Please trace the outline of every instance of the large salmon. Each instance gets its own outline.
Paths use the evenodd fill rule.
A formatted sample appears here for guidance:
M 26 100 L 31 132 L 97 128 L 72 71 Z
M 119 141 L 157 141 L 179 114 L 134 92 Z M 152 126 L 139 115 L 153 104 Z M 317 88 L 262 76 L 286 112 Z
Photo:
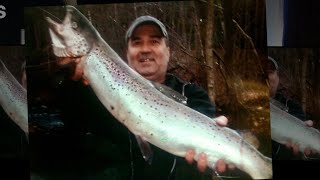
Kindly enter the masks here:
M 270 112 L 271 132 L 271 136 L 273 140 L 279 143 L 284 144 L 289 141 L 295 144 L 299 144 L 299 151 L 303 153 L 305 148 L 309 148 L 320 154 L 320 131 L 312 127 L 307 126 L 304 122 L 292 115 L 287 112 L 281 107 L 280 103 L 275 100 L 271 99 L 270 102 Z
M 196 153 L 195 160 L 197 160 L 199 154 L 203 152 L 208 155 L 208 166 L 214 170 L 215 162 L 219 159 L 223 159 L 228 163 L 233 163 L 240 169 L 248 173 L 252 178 L 263 179 L 272 178 L 272 163 L 271 159 L 265 156 L 252 146 L 243 140 L 235 131 L 225 127 L 221 127 L 212 119 L 164 95 L 158 88 L 129 67 L 101 37 L 85 16 L 80 13 L 77 9 L 71 6 L 66 6 L 67 12 L 65 18 L 61 24 L 55 22 L 51 19 L 47 18 L 49 25 L 49 32 L 51 37 L 54 54 L 58 57 L 74 57 L 81 58 L 79 65 L 83 70 L 83 77 L 87 80 L 99 99 L 108 110 L 124 125 L 134 134 L 143 140 L 153 144 L 164 150 L 177 156 L 185 157 L 187 150 L 193 149 Z
M 9 71 L 1 60 L 0 61 L 0 104 L 1 106 L 7 114 L 27 135 L 28 133 L 28 119 L 27 98 L 27 92 L 25 88 L 21 85 Z

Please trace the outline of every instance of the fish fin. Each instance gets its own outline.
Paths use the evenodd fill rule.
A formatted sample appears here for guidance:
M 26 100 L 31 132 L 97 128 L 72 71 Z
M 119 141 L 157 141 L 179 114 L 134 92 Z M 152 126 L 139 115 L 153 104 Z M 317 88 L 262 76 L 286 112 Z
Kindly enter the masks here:
M 162 93 L 168 97 L 176 101 L 185 105 L 187 104 L 187 97 L 186 97 L 169 87 L 165 85 L 159 83 L 153 82 L 150 81 L 155 88 Z
M 139 146 L 141 152 L 143 156 L 143 157 L 148 164 L 151 165 L 153 157 L 153 152 L 149 143 L 143 139 L 139 136 L 135 135 L 137 136 L 135 136 Z
M 257 149 L 259 148 L 260 144 L 260 143 L 257 137 L 251 132 L 247 130 L 238 130 L 239 135 L 243 138 L 243 140 L 250 144 Z
M 288 107 L 287 107 L 278 101 L 272 98 L 270 98 L 270 103 L 271 103 L 282 110 L 288 112 L 289 108 L 288 110 Z
M 238 130 L 230 129 L 232 133 L 233 132 L 236 135 L 241 137 L 243 141 L 244 141 L 251 145 L 255 148 L 258 149 L 260 145 L 260 141 L 258 139 L 253 133 L 248 130 Z

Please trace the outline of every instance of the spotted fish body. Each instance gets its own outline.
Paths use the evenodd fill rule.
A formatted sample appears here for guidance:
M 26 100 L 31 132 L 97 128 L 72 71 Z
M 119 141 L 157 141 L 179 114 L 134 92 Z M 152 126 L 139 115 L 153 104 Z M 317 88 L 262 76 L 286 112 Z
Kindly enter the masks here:
M 59 24 L 48 18 L 50 33 L 53 44 L 53 50 L 56 56 L 63 57 L 81 57 L 79 65 L 83 70 L 83 78 L 89 81 L 90 85 L 99 99 L 111 114 L 134 134 L 162 149 L 177 156 L 185 157 L 187 150 L 193 149 L 196 153 L 194 159 L 197 160 L 199 154 L 203 152 L 208 155 L 208 166 L 214 170 L 215 162 L 219 159 L 223 159 L 228 163 L 233 163 L 240 169 L 246 172 L 254 178 L 263 179 L 272 178 L 272 166 L 271 159 L 263 155 L 256 149 L 245 141 L 234 131 L 226 127 L 221 127 L 212 119 L 166 96 L 155 88 L 153 84 L 148 81 L 128 66 L 100 36 L 91 24 L 78 10 L 71 6 L 66 6 L 67 14 L 62 24 Z M 85 48 L 79 46 L 79 44 L 84 44 Z M 69 46 L 72 44 L 77 44 L 77 46 Z
M 274 100 L 270 100 L 270 111 L 271 133 L 271 138 L 279 143 L 284 144 L 289 141 L 295 144 L 299 144 L 299 151 L 303 153 L 305 148 L 310 148 L 316 152 L 320 154 L 320 133 L 317 129 L 307 126 L 304 122 L 283 110 L 277 106 L 278 102 Z
M 0 104 L 1 106 L 9 117 L 27 134 L 28 134 L 28 122 L 27 101 L 27 93 L 26 89 L 22 86 L 8 70 L 2 61 L 0 59 Z

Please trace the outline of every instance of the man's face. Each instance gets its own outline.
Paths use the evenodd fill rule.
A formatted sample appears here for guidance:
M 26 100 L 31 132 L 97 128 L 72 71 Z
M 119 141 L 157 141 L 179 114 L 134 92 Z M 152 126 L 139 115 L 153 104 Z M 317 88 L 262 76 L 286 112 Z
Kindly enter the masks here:
M 139 26 L 136 28 L 128 42 L 127 53 L 128 65 L 144 77 L 149 80 L 161 83 L 164 82 L 170 55 L 169 48 L 166 44 L 166 40 L 158 26 L 151 24 L 145 24 Z
M 269 89 L 270 97 L 274 97 L 276 93 L 279 83 L 279 79 L 278 72 L 276 71 L 272 71 L 274 72 L 269 72 L 268 75 Z

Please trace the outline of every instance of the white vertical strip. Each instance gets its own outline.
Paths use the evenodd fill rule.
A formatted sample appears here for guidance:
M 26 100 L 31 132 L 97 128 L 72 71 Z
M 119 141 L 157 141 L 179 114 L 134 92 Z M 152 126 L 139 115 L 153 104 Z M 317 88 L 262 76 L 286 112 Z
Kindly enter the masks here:
M 267 32 L 267 46 L 283 46 L 283 42 L 284 20 L 284 0 L 266 0 L 266 12 Z
M 20 43 L 21 45 L 25 45 L 25 30 L 23 29 L 21 29 L 20 34 L 20 39 L 21 39 Z

